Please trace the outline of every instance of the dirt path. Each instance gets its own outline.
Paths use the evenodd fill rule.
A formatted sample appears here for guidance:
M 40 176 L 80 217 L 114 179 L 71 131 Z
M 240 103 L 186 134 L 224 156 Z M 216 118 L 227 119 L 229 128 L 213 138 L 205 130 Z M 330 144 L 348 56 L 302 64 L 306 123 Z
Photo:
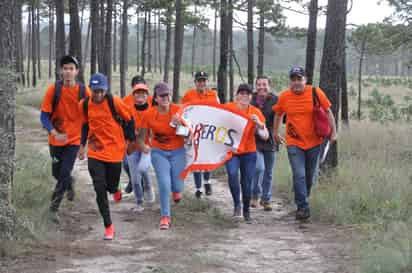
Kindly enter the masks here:
M 265 212 L 261 209 L 252 210 L 252 216 L 255 220 L 254 224 L 236 223 L 231 219 L 232 203 L 226 180 L 223 176 L 214 180 L 214 193 L 211 197 L 198 200 L 193 198 L 193 182 L 189 178 L 185 183 L 184 201 L 171 209 L 175 216 L 171 231 L 158 231 L 159 207 L 157 202 L 152 205 L 146 205 L 144 212 L 137 214 L 131 211 L 134 205 L 134 195 L 126 195 L 123 201 L 118 204 L 110 203 L 113 220 L 118 234 L 113 242 L 102 241 L 103 226 L 94 200 L 95 196 L 87 170 L 86 162 L 77 162 L 75 167 L 78 194 L 75 203 L 64 202 L 62 210 L 62 224 L 56 228 L 56 239 L 48 240 L 37 247 L 33 247 L 19 257 L 0 264 L 0 272 L 9 273 L 19 272 L 32 273 L 36 272 L 77 273 L 130 273 L 135 272 L 182 273 L 207 272 L 272 273 L 319 272 L 332 273 L 355 272 L 348 231 L 332 226 L 313 223 L 302 225 L 296 222 L 291 213 L 292 209 L 279 198 L 275 198 L 273 212 Z

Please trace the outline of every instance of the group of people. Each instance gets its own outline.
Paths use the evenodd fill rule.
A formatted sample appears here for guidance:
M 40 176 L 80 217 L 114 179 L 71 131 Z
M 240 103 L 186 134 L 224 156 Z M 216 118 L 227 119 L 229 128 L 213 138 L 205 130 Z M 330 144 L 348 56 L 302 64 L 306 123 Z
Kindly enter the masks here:
M 185 137 L 176 133 L 176 128 L 184 125 L 177 114 L 183 104 L 201 102 L 220 103 L 217 92 L 208 86 L 208 74 L 202 71 L 194 74 L 194 88 L 185 92 L 180 104 L 172 103 L 172 91 L 167 83 L 160 82 L 154 86 L 152 97 L 144 79 L 139 76 L 132 78 L 131 93 L 123 98 L 112 95 L 106 76 L 99 73 L 92 75 L 87 87 L 75 80 L 79 70 L 79 63 L 74 56 L 63 56 L 60 62 L 62 80 L 56 82 L 48 87 L 41 108 L 41 123 L 49 133 L 49 144 L 52 161 L 52 174 L 57 181 L 52 197 L 50 208 L 50 217 L 55 222 L 59 223 L 58 210 L 65 193 L 69 202 L 75 199 L 74 180 L 71 174 L 76 158 L 84 159 L 87 149 L 88 168 L 96 194 L 96 201 L 105 226 L 104 239 L 109 240 L 114 239 L 115 229 L 110 216 L 108 193 L 112 194 L 113 202 L 121 202 L 123 191 L 118 187 L 123 164 L 131 181 L 125 191 L 134 193 L 136 201 L 135 212 L 144 211 L 144 202 L 155 202 L 154 186 L 149 175 L 150 165 L 155 169 L 160 207 L 160 230 L 168 230 L 171 226 L 171 198 L 175 204 L 181 202 L 184 185 L 180 175 L 185 167 Z M 233 217 L 242 218 L 248 223 L 252 222 L 250 208 L 262 207 L 266 211 L 271 211 L 273 172 L 280 143 L 286 144 L 290 163 L 293 173 L 293 183 L 297 208 L 296 219 L 301 220 L 310 218 L 308 198 L 318 170 L 321 145 L 324 139 L 316 135 L 313 122 L 313 87 L 306 84 L 305 71 L 300 67 L 293 67 L 290 71 L 290 87 L 278 96 L 270 91 L 270 78 L 263 76 L 256 77 L 256 93 L 249 84 L 239 84 L 234 102 L 225 103 L 227 109 L 246 114 L 254 126 L 247 137 L 246 147 L 235 154 L 225 163 L 229 187 L 234 202 Z M 200 199 L 203 194 L 209 195 L 213 194 L 210 172 L 200 171 L 193 173 L 195 185 L 195 196 Z M 335 120 L 330 109 L 331 104 L 321 89 L 315 88 L 321 106 L 327 113 L 332 130 L 330 141 L 336 140 Z M 284 115 L 286 115 L 286 140 L 281 136 L 279 128 Z

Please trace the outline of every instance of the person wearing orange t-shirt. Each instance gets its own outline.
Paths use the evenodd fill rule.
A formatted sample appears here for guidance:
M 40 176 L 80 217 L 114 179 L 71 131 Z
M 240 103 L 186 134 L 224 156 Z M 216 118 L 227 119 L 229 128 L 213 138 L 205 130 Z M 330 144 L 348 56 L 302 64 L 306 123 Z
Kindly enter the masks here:
M 67 193 L 67 199 L 73 202 L 75 193 L 73 185 L 74 181 L 71 174 L 78 152 L 84 148 L 80 143 L 82 124 L 79 118 L 79 114 L 78 106 L 79 100 L 91 94 L 89 89 L 85 87 L 82 83 L 76 82 L 76 77 L 79 72 L 79 64 L 75 57 L 69 56 L 63 56 L 60 61 L 60 66 L 62 79 L 49 86 L 42 101 L 40 118 L 43 126 L 49 132 L 49 143 L 50 153 L 52 160 L 52 175 L 57 181 L 52 197 L 50 209 L 50 217 L 53 222 L 58 223 L 59 219 L 57 212 L 66 191 Z
M 256 169 L 256 142 L 255 133 L 262 139 L 266 140 L 269 136 L 265 123 L 265 118 L 259 109 L 250 104 L 252 99 L 252 95 L 253 91 L 251 86 L 247 84 L 240 84 L 237 90 L 236 101 L 227 103 L 226 106 L 230 109 L 244 114 L 254 122 L 253 130 L 250 131 L 250 135 L 245 136 L 248 140 L 243 150 L 238 153 L 233 155 L 231 159 L 226 162 L 226 167 L 230 191 L 234 202 L 234 213 L 233 215 L 236 219 L 242 217 L 242 208 L 240 200 L 242 194 L 243 210 L 243 217 L 246 223 L 253 223 L 250 214 L 250 206 L 252 182 Z M 240 180 L 239 177 L 239 170 L 240 172 Z
M 126 156 L 123 161 L 123 167 L 127 174 L 129 179 L 129 181 L 126 187 L 125 188 L 125 192 L 130 194 L 133 190 L 133 188 L 131 180 L 130 172 L 127 159 Z M 147 84 L 143 77 L 139 75 L 137 75 L 132 78 L 131 83 L 131 88 L 132 88 L 138 84 Z M 123 98 L 123 102 L 127 104 L 128 105 L 133 105 L 135 101 L 135 99 L 132 93 Z M 152 104 L 152 96 L 148 95 L 146 100 L 149 106 L 149 108 Z M 144 175 L 142 178 L 142 184 L 148 184 L 148 181 L 146 181 L 146 177 Z M 148 197 L 149 200 L 153 200 L 154 195 Z M 153 192 L 151 191 L 147 191 L 145 192 L 150 194 Z M 144 188 L 142 185 L 143 189 L 143 193 L 144 192 Z
M 180 108 L 178 105 L 171 103 L 171 89 L 167 84 L 162 82 L 155 85 L 154 90 L 154 104 L 143 116 L 141 128 L 141 133 L 138 139 L 143 152 L 148 152 L 150 148 L 145 142 L 146 134 L 151 133 L 151 152 L 152 164 L 154 168 L 157 179 L 160 203 L 160 209 L 161 215 L 159 229 L 166 230 L 170 228 L 171 221 L 170 198 L 171 193 L 175 203 L 179 203 L 182 197 L 183 182 L 179 175 L 183 170 L 185 166 L 185 158 L 184 137 L 176 134 L 176 130 L 177 126 L 182 126 L 177 114 Z
M 127 155 L 127 159 L 133 191 L 135 195 L 137 205 L 135 209 L 136 212 L 141 212 L 144 210 L 143 203 L 143 196 L 145 201 L 152 203 L 154 202 L 155 196 L 151 181 L 149 174 L 149 171 L 151 159 L 149 152 L 145 153 L 140 150 L 136 142 L 131 142 L 128 144 Z M 147 85 L 142 83 L 140 83 L 133 86 L 133 91 L 131 95 L 133 96 L 133 101 L 124 99 L 125 104 L 128 106 L 134 118 L 136 131 L 138 132 L 142 124 L 142 118 L 145 112 L 147 112 L 150 108 L 148 101 L 148 97 L 149 89 Z M 149 145 L 149 140 L 147 136 L 145 144 Z M 144 181 L 144 187 L 142 186 Z
M 332 129 L 329 141 L 333 142 L 337 140 L 335 121 L 331 108 L 331 103 L 320 88 L 313 90 L 312 86 L 306 84 L 305 70 L 300 67 L 293 67 L 290 71 L 290 87 L 281 93 L 277 103 L 273 106 L 273 110 L 276 114 L 274 121 L 274 129 L 273 133 L 275 140 L 278 144 L 286 142 L 288 153 L 289 159 L 293 174 L 293 183 L 295 198 L 295 202 L 297 206 L 296 217 L 297 220 L 305 220 L 310 217 L 309 198 L 312 186 L 315 182 L 319 166 L 319 161 L 321 146 L 324 140 L 316 134 L 314 122 L 314 96 L 313 92 L 315 91 L 319 101 L 320 106 L 327 112 L 329 123 Z M 283 138 L 279 133 L 279 129 L 282 119 L 286 113 L 286 141 Z
M 87 99 L 80 102 L 81 116 L 83 123 L 88 125 L 88 130 L 87 134 L 82 134 L 82 144 L 88 142 L 88 167 L 93 183 L 96 194 L 96 199 L 99 210 L 102 216 L 105 228 L 104 240 L 113 240 L 115 231 L 111 220 L 107 192 L 111 193 L 115 202 L 119 202 L 122 197 L 119 187 L 119 183 L 121 171 L 121 164 L 126 152 L 126 143 L 125 138 L 132 141 L 135 139 L 134 125 L 134 121 L 129 109 L 122 101 L 119 97 L 109 94 L 108 82 L 106 76 L 100 73 L 96 73 L 90 77 L 90 87 L 92 90 L 92 95 L 91 99 Z M 120 123 L 120 118 L 126 123 L 124 130 Z
M 201 71 L 195 73 L 195 78 L 194 82 L 196 87 L 187 91 L 186 91 L 181 101 L 182 104 L 197 102 L 202 102 L 219 103 L 219 98 L 216 91 L 208 89 L 208 73 Z M 193 172 L 196 190 L 195 195 L 198 198 L 200 198 L 202 194 L 202 172 Z M 212 195 L 212 187 L 210 181 L 210 172 L 206 171 L 203 172 L 204 186 L 206 195 Z

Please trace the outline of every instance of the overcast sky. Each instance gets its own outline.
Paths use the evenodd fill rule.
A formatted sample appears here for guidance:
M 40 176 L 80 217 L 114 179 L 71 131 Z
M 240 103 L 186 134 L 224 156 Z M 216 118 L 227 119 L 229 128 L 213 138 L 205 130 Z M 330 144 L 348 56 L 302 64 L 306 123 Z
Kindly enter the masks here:
M 353 0 L 353 4 L 352 11 L 348 15 L 348 24 L 356 24 L 358 25 L 363 24 L 380 22 L 386 17 L 390 16 L 393 12 L 393 8 L 388 6 L 384 0 L 382 4 L 378 5 L 378 0 Z M 308 23 L 308 16 L 298 14 L 294 12 L 289 11 L 285 11 L 285 15 L 287 16 L 287 25 L 294 27 L 307 27 Z M 318 28 L 324 28 L 326 21 L 326 16 L 319 16 L 318 23 Z M 320 0 L 318 5 L 325 5 L 327 2 L 327 0 Z

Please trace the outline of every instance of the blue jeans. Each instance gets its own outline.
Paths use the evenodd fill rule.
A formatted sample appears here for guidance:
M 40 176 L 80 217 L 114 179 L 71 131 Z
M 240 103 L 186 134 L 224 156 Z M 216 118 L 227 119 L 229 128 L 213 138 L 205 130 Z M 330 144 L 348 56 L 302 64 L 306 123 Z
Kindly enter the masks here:
M 311 189 L 316 180 L 317 175 L 319 167 L 320 145 L 307 150 L 304 150 L 296 146 L 289 146 L 287 147 L 289 159 L 293 174 L 293 185 L 295 197 L 295 202 L 298 208 L 298 209 L 302 209 L 309 208 L 308 200 L 310 195 Z
M 256 198 L 260 198 L 264 201 L 269 202 L 272 196 L 272 178 L 273 168 L 275 164 L 276 158 L 276 151 L 256 151 L 256 170 L 255 175 L 253 179 L 252 186 L 252 197 Z
M 180 178 L 180 174 L 183 170 L 185 166 L 185 149 L 181 148 L 174 150 L 164 150 L 153 148 L 151 153 L 152 161 L 156 176 L 158 185 L 160 204 L 161 216 L 171 216 L 170 207 L 170 196 L 171 192 L 182 192 L 184 187 L 183 182 L 184 181 Z
M 145 177 L 145 182 L 149 185 L 151 184 L 148 172 L 149 172 L 151 157 L 150 159 L 150 154 L 145 154 L 141 152 L 137 151 L 127 156 L 128 169 L 129 167 L 131 181 L 137 204 L 143 204 L 143 195 L 144 191 L 143 189 L 142 178 Z
M 194 179 L 195 183 L 196 189 L 200 189 L 202 185 L 202 172 L 193 172 Z M 203 174 L 203 179 L 207 181 L 210 179 L 210 172 L 204 171 Z
M 243 210 L 244 212 L 248 212 L 249 210 L 251 195 L 251 188 L 253 177 L 255 173 L 256 165 L 256 152 L 252 153 L 247 153 L 238 155 L 234 155 L 230 160 L 226 162 L 226 168 L 227 172 L 230 191 L 233 199 L 235 208 L 240 207 L 240 192 L 242 192 Z M 240 182 L 239 179 L 239 169 L 240 171 Z

